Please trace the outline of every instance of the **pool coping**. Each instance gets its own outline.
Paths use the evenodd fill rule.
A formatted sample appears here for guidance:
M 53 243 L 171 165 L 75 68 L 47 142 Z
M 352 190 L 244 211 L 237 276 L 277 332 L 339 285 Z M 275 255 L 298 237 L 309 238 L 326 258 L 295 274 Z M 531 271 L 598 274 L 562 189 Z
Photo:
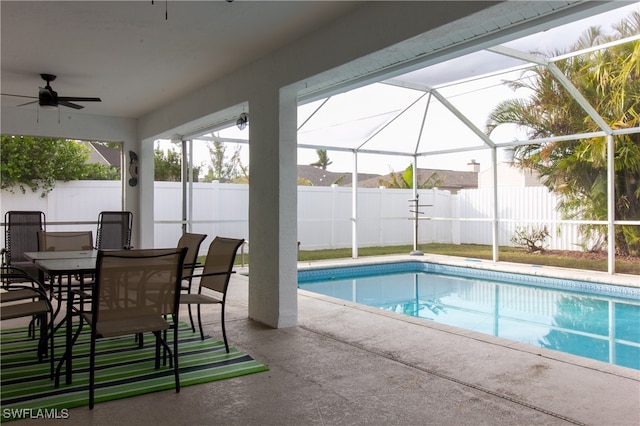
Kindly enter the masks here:
M 640 276 L 625 274 L 612 274 L 596 271 L 592 271 L 536 265 L 532 265 L 504 262 L 495 262 L 487 260 L 455 257 L 440 255 L 428 254 L 418 256 L 408 255 L 392 255 L 369 257 L 322 260 L 307 262 L 298 262 L 298 271 L 338 267 L 359 266 L 403 262 L 417 262 L 432 263 L 497 272 L 513 273 L 551 278 L 571 280 L 603 284 L 640 288 Z

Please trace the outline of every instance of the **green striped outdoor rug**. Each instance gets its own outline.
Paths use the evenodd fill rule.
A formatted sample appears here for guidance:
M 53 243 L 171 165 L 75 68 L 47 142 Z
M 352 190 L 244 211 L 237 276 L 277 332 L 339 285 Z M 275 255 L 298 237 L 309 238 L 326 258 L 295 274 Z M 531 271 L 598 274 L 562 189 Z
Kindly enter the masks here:
M 2 330 L 0 334 L 1 349 L 0 396 L 2 411 L 1 421 L 5 421 L 28 417 L 50 418 L 64 416 L 68 409 L 88 405 L 88 394 L 89 338 L 88 333 L 83 333 L 74 346 L 73 384 L 66 385 L 62 376 L 60 388 L 55 389 L 53 381 L 49 379 L 49 361 L 38 362 L 36 352 L 37 341 L 27 338 L 26 328 Z M 174 376 L 168 362 L 158 370 L 154 369 L 155 340 L 152 334 L 147 334 L 144 340 L 145 345 L 141 350 L 132 336 L 97 340 L 96 383 L 95 403 L 164 390 L 174 391 Z M 198 333 L 193 333 L 184 323 L 179 330 L 179 354 L 180 382 L 182 387 L 240 376 L 269 370 L 267 366 L 257 362 L 249 355 L 230 347 L 230 353 L 226 354 L 223 342 L 208 338 L 201 340 Z M 64 351 L 64 335 L 56 334 L 56 358 L 61 357 Z

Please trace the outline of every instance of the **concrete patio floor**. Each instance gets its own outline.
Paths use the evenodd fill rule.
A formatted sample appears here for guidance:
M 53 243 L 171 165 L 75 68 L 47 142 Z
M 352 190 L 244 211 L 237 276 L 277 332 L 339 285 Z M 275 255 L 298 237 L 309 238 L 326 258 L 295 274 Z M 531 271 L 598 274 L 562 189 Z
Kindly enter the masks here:
M 640 371 L 620 367 L 412 318 L 317 295 L 300 290 L 298 300 L 299 326 L 273 330 L 249 320 L 247 301 L 248 277 L 236 273 L 229 295 L 227 327 L 230 344 L 268 365 L 271 371 L 221 381 L 181 388 L 180 393 L 167 391 L 98 404 L 90 411 L 87 406 L 70 410 L 68 419 L 56 421 L 68 425 L 397 425 L 548 425 L 575 424 L 598 425 L 640 425 Z M 206 315 L 206 332 L 219 339 L 218 311 Z M 629 285 L 640 285 L 637 276 L 613 278 Z M 28 424 L 17 420 L 14 425 Z

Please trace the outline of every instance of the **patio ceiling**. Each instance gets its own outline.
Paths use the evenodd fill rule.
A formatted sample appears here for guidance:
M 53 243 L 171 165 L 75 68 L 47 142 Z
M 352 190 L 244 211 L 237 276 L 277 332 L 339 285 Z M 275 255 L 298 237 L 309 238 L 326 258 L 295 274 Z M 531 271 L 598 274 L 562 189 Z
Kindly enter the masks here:
M 86 103 L 80 113 L 127 118 L 140 118 L 214 81 L 238 68 L 294 42 L 367 4 L 361 1 L 185 1 L 0 1 L 1 28 L 1 93 L 37 97 L 38 88 L 45 85 L 39 73 L 55 74 L 58 78 L 51 86 L 62 96 L 93 96 L 102 98 L 102 103 Z M 498 33 L 507 38 L 514 37 L 513 28 L 527 28 L 522 23 L 547 21 L 546 28 L 603 10 L 619 7 L 626 2 L 601 3 L 565 0 L 567 1 L 496 2 L 503 13 L 498 14 L 489 7 L 462 24 L 456 23 L 405 42 L 400 50 L 396 46 L 328 72 L 300 93 L 303 102 L 324 97 L 328 91 L 336 93 L 370 82 L 423 68 L 426 62 L 437 62 L 462 53 L 452 48 L 470 39 Z M 1 107 L 16 107 L 30 99 L 2 95 Z M 36 113 L 37 106 L 33 104 L 19 108 Z M 439 13 L 447 13 L 447 4 Z
M 38 74 L 49 73 L 59 76 L 51 85 L 61 96 L 99 96 L 101 103 L 85 103 L 80 113 L 138 119 L 193 92 L 237 68 L 282 47 L 361 7 L 363 3 L 346 1 L 325 2 L 301 1 L 273 2 L 222 1 L 112 2 L 1 1 L 1 93 L 35 96 L 44 83 Z M 563 1 L 539 2 L 518 2 L 499 3 L 501 15 L 491 8 L 432 31 L 354 63 L 347 64 L 322 76 L 323 81 L 300 91 L 299 147 L 389 155 L 427 155 L 478 150 L 527 140 L 523 132 L 503 126 L 489 138 L 484 135 L 484 120 L 497 102 L 510 94 L 501 81 L 518 78 L 520 71 L 532 65 L 527 55 L 532 51 L 549 52 L 573 42 L 590 25 L 597 24 L 606 29 L 633 10 L 640 10 L 640 3 L 622 2 L 600 3 Z M 37 104 L 19 106 L 33 99 L 2 95 L 0 106 L 37 112 Z M 465 41 L 493 34 L 500 29 L 500 35 L 494 43 L 464 48 Z M 248 133 L 238 133 L 232 128 L 219 134 L 223 140 L 237 142 Z M 517 25 L 534 17 L 544 17 L 533 29 Z M 551 61 L 555 58 L 538 56 L 535 60 Z M 505 55 L 505 49 L 522 56 Z
M 364 3 L 347 1 L 234 1 L 168 1 L 0 1 L 1 28 L 1 92 L 18 95 L 37 96 L 39 87 L 45 87 L 39 73 L 57 74 L 57 80 L 50 85 L 62 96 L 101 97 L 102 103 L 80 103 L 86 107 L 80 113 L 129 118 L 138 118 L 198 89 L 228 73 L 315 31 Z M 15 107 L 31 100 L 19 97 L 1 96 L 1 107 Z M 36 111 L 36 103 L 21 108 Z

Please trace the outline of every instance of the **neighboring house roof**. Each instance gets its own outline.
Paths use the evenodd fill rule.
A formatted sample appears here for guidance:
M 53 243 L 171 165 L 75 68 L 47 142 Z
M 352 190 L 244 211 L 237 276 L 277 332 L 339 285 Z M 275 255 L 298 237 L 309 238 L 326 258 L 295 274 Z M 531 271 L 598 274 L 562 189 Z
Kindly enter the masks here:
M 434 169 L 422 169 L 418 168 L 418 182 L 422 183 L 427 180 L 435 173 L 437 182 L 436 187 L 440 189 L 449 191 L 455 193 L 462 189 L 478 188 L 478 173 L 471 171 L 458 171 Z M 376 188 L 380 186 L 380 180 L 391 182 L 391 173 L 383 176 L 378 176 L 368 180 L 359 182 L 358 187 Z M 405 173 L 403 171 L 394 173 Z
M 298 165 L 298 177 L 310 181 L 315 186 L 330 186 L 335 183 L 340 186 L 349 186 L 352 182 L 352 172 L 333 172 L 325 170 L 319 167 L 308 165 Z M 369 174 L 359 173 L 358 178 L 359 182 L 365 180 L 378 176 L 374 174 Z
M 497 164 L 497 185 L 500 187 L 520 187 L 543 186 L 538 172 L 534 170 L 528 171 L 520 168 L 512 162 L 502 162 Z M 480 172 L 478 177 L 479 181 L 478 183 L 480 188 L 487 188 L 492 187 L 493 177 L 492 169 L 490 168 Z
M 418 178 L 419 182 L 425 182 L 432 174 L 436 173 L 438 182 L 436 186 L 440 189 L 450 191 L 454 194 L 461 189 L 472 188 L 478 188 L 478 173 L 473 171 L 460 171 L 429 169 L 418 169 Z M 307 165 L 298 165 L 298 177 L 309 181 L 315 186 L 329 186 L 337 182 L 338 186 L 352 186 L 352 172 L 333 172 L 322 169 L 318 167 Z M 381 180 L 387 181 L 391 181 L 391 174 L 384 175 L 358 173 L 358 187 L 365 188 L 379 188 Z
M 96 144 L 92 142 L 89 142 L 88 145 L 92 150 L 88 162 L 95 163 L 99 163 L 112 166 L 120 167 L 121 163 L 121 152 L 120 150 L 107 147 L 101 144 Z

